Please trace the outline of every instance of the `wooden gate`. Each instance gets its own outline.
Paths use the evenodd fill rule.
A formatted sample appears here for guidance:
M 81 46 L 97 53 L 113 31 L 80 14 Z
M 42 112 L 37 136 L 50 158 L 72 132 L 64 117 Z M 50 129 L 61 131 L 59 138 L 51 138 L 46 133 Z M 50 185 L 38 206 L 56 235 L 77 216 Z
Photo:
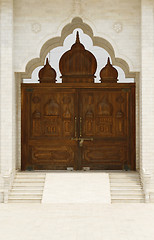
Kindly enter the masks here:
M 55 83 L 56 74 L 47 61 L 46 65 L 41 70 L 39 74 L 40 83 L 36 84 L 22 84 L 22 170 L 65 170 L 68 168 L 72 168 L 76 170 L 80 170 L 86 167 L 95 170 L 117 170 L 128 169 L 135 170 L 135 84 L 123 84 L 117 83 L 117 70 L 111 65 L 109 59 L 106 66 L 102 69 L 100 74 L 102 83 L 94 83 L 94 74 L 97 66 L 95 57 L 88 51 L 84 47 L 79 40 L 78 34 L 76 42 L 72 47 L 71 50 L 65 53 L 60 60 L 60 68 L 62 75 L 62 84 Z

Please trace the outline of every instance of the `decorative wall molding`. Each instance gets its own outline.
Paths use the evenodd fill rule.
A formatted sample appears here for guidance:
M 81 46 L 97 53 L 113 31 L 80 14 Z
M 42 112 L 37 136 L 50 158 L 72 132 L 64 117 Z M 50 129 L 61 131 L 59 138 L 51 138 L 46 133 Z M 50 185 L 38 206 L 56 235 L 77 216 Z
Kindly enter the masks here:
M 123 27 L 122 23 L 118 22 L 117 22 L 113 24 L 113 29 L 118 33 L 122 32 L 123 28 Z
M 31 25 L 32 32 L 37 33 L 41 31 L 41 24 L 37 22 L 33 23 Z

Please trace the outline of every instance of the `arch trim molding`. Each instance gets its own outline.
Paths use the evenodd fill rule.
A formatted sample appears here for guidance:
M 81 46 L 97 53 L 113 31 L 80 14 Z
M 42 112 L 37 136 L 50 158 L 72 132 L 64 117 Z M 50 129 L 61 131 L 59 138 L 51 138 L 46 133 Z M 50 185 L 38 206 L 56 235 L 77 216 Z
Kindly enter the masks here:
M 129 66 L 127 62 L 121 58 L 116 58 L 115 56 L 115 52 L 112 46 L 108 41 L 101 37 L 96 36 L 95 37 L 91 28 L 88 24 L 84 23 L 82 19 L 80 17 L 76 17 L 74 18 L 73 18 L 72 22 L 68 24 L 62 29 L 60 37 L 56 37 L 52 38 L 45 42 L 40 51 L 40 57 L 38 58 L 34 58 L 28 62 L 26 66 L 25 70 L 26 71 L 21 73 L 21 77 L 22 79 L 27 78 L 31 78 L 31 75 L 34 69 L 40 66 L 44 65 L 44 61 L 46 56 L 48 52 L 57 47 L 62 46 L 64 41 L 66 37 L 72 33 L 76 28 L 81 28 L 85 34 L 89 35 L 93 41 L 93 45 L 96 46 L 103 48 L 108 52 L 111 57 L 112 61 L 112 64 L 118 66 L 124 70 L 126 78 L 137 78 L 137 72 L 130 72 Z

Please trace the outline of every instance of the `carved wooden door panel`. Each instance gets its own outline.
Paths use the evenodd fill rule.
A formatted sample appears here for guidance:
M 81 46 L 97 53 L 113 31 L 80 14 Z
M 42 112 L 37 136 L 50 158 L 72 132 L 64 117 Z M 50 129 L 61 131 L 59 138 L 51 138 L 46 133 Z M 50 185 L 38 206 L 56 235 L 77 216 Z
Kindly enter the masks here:
M 134 93 L 134 89 L 122 88 L 105 88 L 89 90 L 81 90 L 79 98 L 80 100 L 80 128 L 82 140 L 81 146 L 81 153 L 80 168 L 86 167 L 90 167 L 90 169 L 102 169 L 106 170 L 111 169 L 115 170 L 122 169 L 128 169 L 135 170 L 135 120 L 134 116 L 135 110 Z
M 76 161 L 78 150 L 77 151 L 78 145 L 77 141 L 72 141 L 71 138 L 74 137 L 76 129 L 75 128 L 75 118 L 77 109 L 75 107 L 77 106 L 76 99 L 77 101 L 76 93 L 76 89 L 65 89 L 62 91 L 59 89 L 48 87 L 34 87 L 28 88 L 26 85 L 25 89 L 23 86 L 22 103 L 23 103 L 22 110 L 22 170 L 29 169 L 36 169 L 43 170 L 54 169 L 59 170 L 67 169 L 67 167 L 72 167 L 77 169 L 77 161 Z
M 22 90 L 22 170 L 28 169 L 45 170 L 65 170 L 69 167 L 79 170 L 88 167 L 95 170 L 117 170 L 128 169 L 135 170 L 135 90 L 134 85 L 125 86 L 121 87 L 119 83 L 114 87 L 107 87 L 87 88 L 76 88 L 68 87 L 64 88 L 35 85 L 23 85 Z

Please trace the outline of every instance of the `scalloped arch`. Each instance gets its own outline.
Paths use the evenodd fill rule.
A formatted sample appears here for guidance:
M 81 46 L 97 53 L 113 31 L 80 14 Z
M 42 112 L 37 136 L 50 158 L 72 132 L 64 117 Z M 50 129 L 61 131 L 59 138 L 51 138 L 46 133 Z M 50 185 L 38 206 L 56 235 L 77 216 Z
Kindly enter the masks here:
M 72 22 L 68 24 L 62 29 L 61 36 L 52 38 L 45 42 L 40 51 L 40 56 L 39 58 L 35 58 L 29 61 L 26 66 L 25 72 L 21 72 L 21 78 L 31 78 L 31 75 L 34 69 L 45 64 L 44 63 L 45 58 L 49 51 L 57 47 L 62 46 L 64 41 L 66 37 L 72 33 L 76 28 L 81 28 L 85 34 L 89 35 L 93 41 L 93 45 L 96 46 L 103 48 L 108 52 L 111 57 L 113 65 L 119 66 L 125 72 L 125 76 L 128 78 L 136 78 L 136 72 L 130 72 L 128 63 L 124 60 L 120 58 L 116 58 L 114 50 L 112 46 L 108 41 L 103 38 L 99 37 L 93 35 L 93 32 L 91 28 L 88 24 L 84 23 L 82 19 L 80 17 L 77 17 L 73 18 Z

